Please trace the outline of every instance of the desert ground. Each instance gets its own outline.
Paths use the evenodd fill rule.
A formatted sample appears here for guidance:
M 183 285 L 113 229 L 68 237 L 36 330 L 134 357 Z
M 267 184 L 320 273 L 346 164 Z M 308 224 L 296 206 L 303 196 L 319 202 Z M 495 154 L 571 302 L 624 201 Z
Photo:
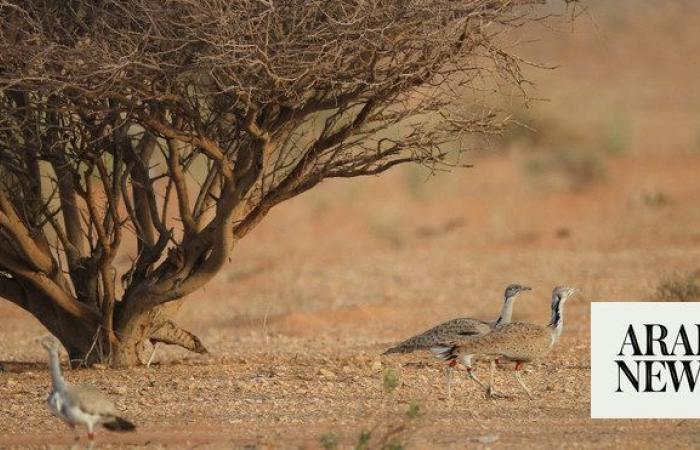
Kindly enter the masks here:
M 202 356 L 159 346 L 150 366 L 126 370 L 82 369 L 65 373 L 70 382 L 90 382 L 104 390 L 139 428 L 134 434 L 98 433 L 97 446 L 109 448 L 353 448 L 364 430 L 371 431 L 371 448 L 391 443 L 408 448 L 700 448 L 700 423 L 690 420 L 590 420 L 590 305 L 591 301 L 659 300 L 661 284 L 700 282 L 700 62 L 695 55 L 700 47 L 700 6 L 691 2 L 584 2 L 589 11 L 572 24 L 528 30 L 518 47 L 526 57 L 559 66 L 556 70 L 530 70 L 537 100 L 516 114 L 519 121 L 528 125 L 467 155 L 474 168 L 431 175 L 420 168 L 406 168 L 375 178 L 330 183 L 278 207 L 236 249 L 224 274 L 183 304 L 176 321 L 201 337 L 211 354 Z M 460 371 L 456 375 L 451 398 L 446 397 L 442 364 L 427 355 L 380 356 L 385 347 L 444 320 L 465 315 L 489 320 L 497 315 L 505 286 L 514 281 L 534 287 L 515 302 L 515 319 L 547 323 L 551 287 L 562 283 L 582 290 L 566 304 L 564 335 L 548 358 L 529 366 L 524 377 L 536 396 L 531 401 L 519 390 L 507 368 L 498 372 L 497 382 L 511 397 L 492 401 Z M 74 445 L 72 432 L 50 414 L 44 403 L 50 384 L 44 351 L 34 339 L 46 333 L 35 319 L 7 302 L 0 302 L 0 360 L 7 370 L 0 373 L 0 448 L 60 448 Z M 479 364 L 476 372 L 485 379 L 489 368 Z

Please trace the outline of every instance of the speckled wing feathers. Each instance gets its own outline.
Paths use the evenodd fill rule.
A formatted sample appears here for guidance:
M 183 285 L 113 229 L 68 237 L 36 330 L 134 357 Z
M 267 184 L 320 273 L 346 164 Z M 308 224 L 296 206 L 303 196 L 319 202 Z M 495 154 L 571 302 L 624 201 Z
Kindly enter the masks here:
M 513 322 L 498 327 L 490 333 L 484 335 L 455 339 L 454 345 L 460 354 L 469 354 L 508 359 L 516 361 L 529 361 L 545 354 L 552 348 L 552 337 L 550 329 L 544 326 L 525 322 Z
M 432 348 L 439 347 L 450 346 L 450 343 L 468 336 L 478 336 L 490 332 L 491 328 L 488 323 L 477 319 L 469 318 L 457 318 L 438 325 L 418 335 L 412 337 L 387 350 L 384 354 L 399 353 L 407 353 L 419 350 L 428 350 Z

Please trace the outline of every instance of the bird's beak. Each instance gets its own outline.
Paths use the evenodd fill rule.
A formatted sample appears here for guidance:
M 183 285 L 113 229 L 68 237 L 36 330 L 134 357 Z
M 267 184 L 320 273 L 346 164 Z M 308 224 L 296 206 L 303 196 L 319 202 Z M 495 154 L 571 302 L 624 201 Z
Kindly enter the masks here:
M 520 289 L 524 291 L 528 291 L 532 290 L 532 288 L 527 286 L 522 286 L 522 289 Z

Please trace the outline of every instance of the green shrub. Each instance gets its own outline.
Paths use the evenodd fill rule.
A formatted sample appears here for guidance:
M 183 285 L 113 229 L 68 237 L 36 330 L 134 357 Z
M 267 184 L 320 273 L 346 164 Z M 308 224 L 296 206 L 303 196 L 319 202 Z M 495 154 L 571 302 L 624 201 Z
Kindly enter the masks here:
M 337 437 L 334 433 L 330 432 L 321 436 L 319 440 L 322 447 L 326 450 L 336 450 L 338 447 L 338 442 Z
M 400 384 L 400 379 L 398 375 L 395 370 L 391 368 L 387 368 L 383 374 L 383 386 L 384 390 L 388 393 L 392 393 Z
M 369 450 L 370 448 L 371 433 L 367 430 L 363 430 L 360 435 L 357 445 L 355 446 L 355 450 Z
M 416 401 L 412 401 L 409 405 L 409 407 L 406 413 L 407 418 L 412 420 L 420 417 L 422 414 L 420 403 Z

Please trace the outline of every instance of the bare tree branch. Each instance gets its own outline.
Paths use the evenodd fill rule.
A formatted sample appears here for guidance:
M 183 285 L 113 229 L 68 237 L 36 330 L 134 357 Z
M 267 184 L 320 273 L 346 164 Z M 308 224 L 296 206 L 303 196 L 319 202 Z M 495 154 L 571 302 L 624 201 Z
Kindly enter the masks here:
M 134 364 L 137 344 L 149 340 L 174 343 L 196 351 L 203 348 L 196 338 L 160 316 L 163 310 L 208 283 L 227 262 L 236 244 L 275 206 L 316 186 L 325 179 L 375 175 L 401 164 L 421 164 L 435 170 L 466 166 L 461 160 L 470 136 L 499 134 L 508 115 L 483 105 L 490 95 L 506 84 L 525 95 L 529 85 L 520 68 L 536 64 L 512 54 L 507 47 L 509 31 L 547 16 L 537 15 L 536 0 L 337 0 L 241 1 L 139 0 L 70 1 L 71 6 L 42 0 L 0 0 L 0 270 L 10 276 L 0 280 L 0 293 L 14 302 L 23 286 L 38 298 L 24 305 L 30 312 L 54 317 L 52 332 L 81 337 L 62 340 L 74 354 L 119 365 Z M 132 263 L 116 273 L 123 254 Z M 60 331 L 66 323 L 79 330 Z M 123 295 L 114 281 L 119 275 Z

